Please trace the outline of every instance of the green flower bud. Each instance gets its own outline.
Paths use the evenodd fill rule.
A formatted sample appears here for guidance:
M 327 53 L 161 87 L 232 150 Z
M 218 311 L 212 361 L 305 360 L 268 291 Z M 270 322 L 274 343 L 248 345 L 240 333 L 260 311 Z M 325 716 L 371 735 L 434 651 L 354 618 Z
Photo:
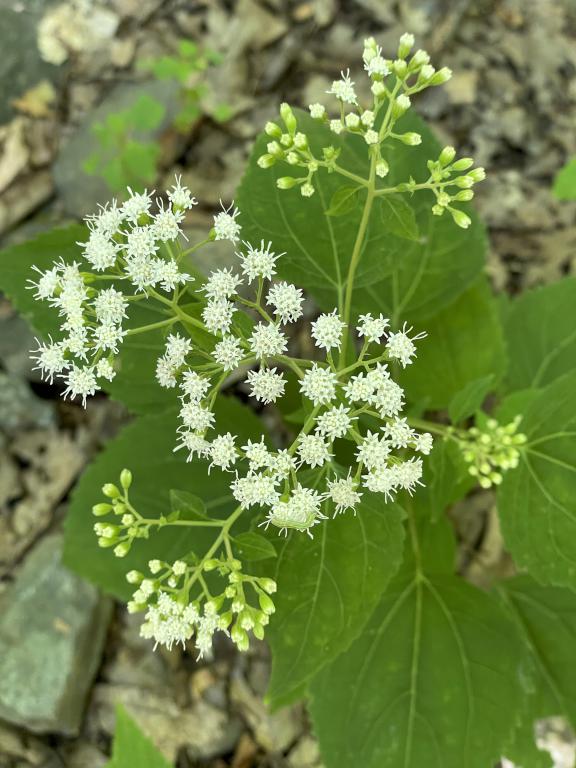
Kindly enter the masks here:
M 464 189 L 459 192 L 451 198 L 455 201 L 464 201 L 464 202 L 472 200 L 474 196 L 473 190 L 469 189 Z
M 265 635 L 265 631 L 263 625 L 259 623 L 256 623 L 252 629 L 252 631 L 255 637 L 259 640 L 263 640 Z
M 115 556 L 121 558 L 126 556 L 130 550 L 130 542 L 122 542 L 115 547 L 114 552 Z
M 124 490 L 128 490 L 132 483 L 133 477 L 131 471 L 125 468 L 122 471 L 120 475 L 120 482 Z
M 474 164 L 474 160 L 471 158 L 461 158 L 453 163 L 452 168 L 453 171 L 461 172 L 467 170 Z
M 144 578 L 141 572 L 134 570 L 130 570 L 126 575 L 126 580 L 129 584 L 136 585 L 140 584 Z
M 298 131 L 294 137 L 294 144 L 298 150 L 303 150 L 307 149 L 308 145 L 308 140 L 306 135 Z
M 265 125 L 264 130 L 267 135 L 274 138 L 278 138 L 282 135 L 282 131 L 280 127 L 275 123 L 269 120 Z
M 430 80 L 430 86 L 438 86 L 443 84 L 449 80 L 452 76 L 452 71 L 448 67 L 444 67 L 434 74 L 434 75 Z
M 115 485 L 111 483 L 106 483 L 102 488 L 102 493 L 107 497 L 112 499 L 121 498 L 121 493 Z
M 112 505 L 105 503 L 100 503 L 92 506 L 92 514 L 98 517 L 101 516 L 106 515 L 113 510 Z
M 203 565 L 203 569 L 205 572 L 209 572 L 217 568 L 221 565 L 221 563 L 218 559 L 214 558 L 207 560 Z
M 454 222 L 460 227 L 464 229 L 468 228 L 471 223 L 471 218 L 461 210 L 451 208 L 450 212 L 452 215 Z
M 468 176 L 472 178 L 475 183 L 484 180 L 486 176 L 485 168 L 480 167 L 473 169 L 469 172 Z
M 284 157 L 284 151 L 280 145 L 277 141 L 272 141 L 267 144 L 267 152 L 275 158 L 280 159 Z
M 442 167 L 446 166 L 450 164 L 453 160 L 456 154 L 455 148 L 451 146 L 447 146 L 441 151 L 439 158 L 439 162 Z
M 242 629 L 237 622 L 231 630 L 231 639 L 236 645 L 240 651 L 247 651 L 249 647 L 249 638 L 247 632 L 243 629 Z
M 298 182 L 296 178 L 290 177 L 282 177 L 278 179 L 276 183 L 278 188 L 282 190 L 287 190 L 293 188 Z
M 117 538 L 109 539 L 104 537 L 100 537 L 99 539 L 98 537 L 98 546 L 102 548 L 109 548 L 116 545 L 117 540 L 115 539 Z
M 263 577 L 258 580 L 259 586 L 263 589 L 269 594 L 274 594 L 277 590 L 277 585 L 275 581 L 271 578 Z
M 294 134 L 297 128 L 297 121 L 291 108 L 287 103 L 282 103 L 280 107 L 280 114 L 289 133 Z
M 415 146 L 421 144 L 422 139 L 420 134 L 413 132 L 408 132 L 403 134 L 398 137 L 400 141 L 407 145 L 411 146 Z
M 272 154 L 263 154 L 258 158 L 257 163 L 260 168 L 266 169 L 271 167 L 275 164 L 276 160 Z
M 403 60 L 409 53 L 414 46 L 415 40 L 413 34 L 405 33 L 400 37 L 398 51 L 398 57 Z
M 409 109 L 411 105 L 411 101 L 409 97 L 405 94 L 400 94 L 397 98 L 393 104 L 392 111 L 394 118 L 397 118 L 401 116 Z
M 260 607 L 266 615 L 272 615 L 275 611 L 275 607 L 273 602 L 271 598 L 265 593 L 260 593 L 258 595 Z
M 392 64 L 392 68 L 394 72 L 398 77 L 402 79 L 406 75 L 408 67 L 406 62 L 402 59 L 396 59 Z

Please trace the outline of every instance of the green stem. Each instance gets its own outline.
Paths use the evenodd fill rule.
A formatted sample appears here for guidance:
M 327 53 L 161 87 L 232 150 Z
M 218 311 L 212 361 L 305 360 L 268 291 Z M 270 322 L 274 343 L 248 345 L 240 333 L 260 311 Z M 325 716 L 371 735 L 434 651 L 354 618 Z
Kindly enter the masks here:
M 440 435 L 444 437 L 448 436 L 450 428 L 437 423 L 415 418 L 408 417 L 408 422 L 412 427 Z
M 371 159 L 370 170 L 367 189 L 367 194 L 359 227 L 353 249 L 346 281 L 346 290 L 344 303 L 343 320 L 347 327 L 350 322 L 355 275 L 360 259 L 374 199 L 375 185 L 376 154 L 374 152 Z M 349 328 L 345 332 L 339 358 L 339 364 L 342 368 L 345 365 L 348 339 L 350 335 Z
M 178 317 L 173 317 L 165 320 L 161 321 L 137 328 L 130 329 L 126 332 L 126 336 L 130 336 L 154 330 L 171 325 L 178 321 Z

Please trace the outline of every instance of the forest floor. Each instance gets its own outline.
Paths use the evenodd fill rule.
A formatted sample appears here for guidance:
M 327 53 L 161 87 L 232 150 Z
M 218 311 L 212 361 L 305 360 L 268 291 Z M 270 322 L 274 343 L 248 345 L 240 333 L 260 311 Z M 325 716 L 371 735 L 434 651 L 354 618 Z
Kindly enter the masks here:
M 207 229 L 220 199 L 231 200 L 255 138 L 267 119 L 275 119 L 281 100 L 305 107 L 321 97 L 341 70 L 359 71 L 363 39 L 372 34 L 391 56 L 400 33 L 411 30 L 437 66 L 450 66 L 455 76 L 444 88 L 427 91 L 415 104 L 445 144 L 451 144 L 487 169 L 487 181 L 477 187 L 477 206 L 489 233 L 488 274 L 496 289 L 512 293 L 573 273 L 576 260 L 576 204 L 556 201 L 550 189 L 556 172 L 576 151 L 576 5 L 570 0 L 135 0 L 78 0 L 72 1 L 0 0 L 3 17 L 0 81 L 0 238 L 6 246 L 91 212 L 108 197 L 103 183 L 80 170 L 95 144 L 89 125 L 122 107 L 149 86 L 169 102 L 170 90 L 150 84 L 138 61 L 175 51 L 179 39 L 189 39 L 225 55 L 222 64 L 208 73 L 209 90 L 203 114 L 184 135 L 162 130 L 162 169 L 155 187 L 162 189 L 179 172 L 200 202 L 189 226 Z M 34 718 L 34 700 L 7 704 L 0 683 L 0 712 L 11 711 L 9 723 L 0 721 L 0 768 L 98 768 L 106 763 L 113 729 L 115 703 L 121 703 L 178 768 L 320 767 L 319 753 L 300 705 L 270 715 L 262 703 L 269 667 L 265 644 L 240 657 L 224 642 L 218 644 L 213 661 L 199 663 L 186 651 L 156 652 L 138 636 L 138 622 L 119 605 L 110 607 L 92 594 L 79 621 L 111 615 L 106 635 L 83 646 L 82 671 L 71 657 L 68 690 L 33 692 L 52 711 L 40 726 Z M 120 406 L 98 396 L 85 410 L 59 400 L 57 388 L 41 384 L 26 355 L 34 340 L 7 301 L 0 298 L 0 596 L 26 627 L 25 564 L 57 552 L 69 492 L 91 458 L 128 418 Z M 459 531 L 463 550 L 482 554 L 471 563 L 465 556 L 468 577 L 482 583 L 483 569 L 505 567 L 490 494 L 482 494 Z M 559 768 L 574 765 L 574 745 L 562 721 L 547 724 L 546 738 Z M 28 685 L 26 664 L 14 662 L 15 685 Z M 213 119 L 215 103 L 229 106 L 231 117 L 224 124 Z M 51 564 L 65 591 L 69 576 Z

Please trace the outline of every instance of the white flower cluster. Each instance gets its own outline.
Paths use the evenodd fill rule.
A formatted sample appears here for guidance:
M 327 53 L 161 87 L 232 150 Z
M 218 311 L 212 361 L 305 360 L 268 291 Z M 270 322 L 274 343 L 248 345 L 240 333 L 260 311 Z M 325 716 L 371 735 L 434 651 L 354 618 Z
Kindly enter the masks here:
M 101 209 L 98 214 L 87 217 L 88 239 L 80 244 L 84 263 L 59 261 L 45 271 L 35 268 L 39 278 L 28 281 L 38 300 L 46 301 L 56 309 L 61 319 L 60 339 L 39 342 L 33 356 L 43 377 L 52 383 L 55 376 L 62 378 L 66 385 L 65 396 L 79 397 L 85 406 L 87 396 L 95 394 L 101 379 L 111 381 L 115 375 L 115 359 L 127 331 L 124 327 L 130 303 L 146 297 L 157 300 L 165 314 L 168 297 L 193 278 L 181 270 L 172 247 L 181 235 L 181 223 L 186 211 L 198 203 L 177 177 L 176 183 L 167 194 L 169 205 L 153 198 L 153 193 L 132 193 L 120 207 L 115 201 Z M 214 217 L 213 239 L 228 239 L 235 243 L 239 229 L 236 220 L 238 210 L 224 209 Z M 159 367 L 159 375 L 165 386 L 175 386 L 171 372 L 182 349 L 174 347 L 174 361 L 167 357 Z M 224 327 L 224 311 L 213 311 L 212 324 Z
M 307 532 L 331 511 L 335 513 L 356 509 L 364 489 L 384 494 L 390 500 L 400 488 L 412 492 L 422 476 L 422 460 L 416 456 L 407 459 L 396 452 L 411 449 L 426 455 L 431 449 L 431 436 L 417 434 L 401 416 L 404 403 L 404 390 L 393 380 L 388 364 L 391 360 L 404 367 L 412 362 L 416 352 L 415 341 L 425 334 L 414 336 L 406 326 L 394 332 L 389 329 L 389 321 L 381 315 L 364 314 L 359 318 L 355 331 L 363 344 L 359 359 L 352 366 L 337 368 L 331 356 L 340 350 L 346 327 L 337 310 L 322 314 L 311 324 L 311 335 L 324 361 L 295 360 L 287 355 L 288 343 L 285 326 L 302 318 L 303 291 L 283 281 L 274 282 L 279 256 L 263 241 L 256 247 L 248 243 L 237 253 L 238 269 L 216 269 L 199 290 L 204 302 L 202 317 L 206 328 L 215 338 L 212 351 L 203 355 L 208 361 L 198 369 L 194 364 L 195 350 L 189 340 L 177 334 L 168 335 L 165 352 L 157 362 L 157 379 L 163 387 L 178 387 L 181 406 L 176 450 L 185 450 L 188 461 L 200 456 L 213 468 L 234 473 L 231 482 L 231 493 L 243 510 L 258 506 L 266 515 L 263 525 L 274 525 L 284 531 L 293 528 Z M 234 433 L 216 434 L 214 405 L 221 386 L 233 370 L 244 376 L 250 395 L 265 406 L 282 398 L 287 382 L 287 370 L 298 376 L 300 392 L 310 404 L 308 417 L 297 439 L 287 448 L 272 451 L 264 441 L 241 443 Z M 336 441 L 351 440 L 356 446 L 356 463 L 345 478 L 334 460 Z M 309 487 L 301 478 L 310 469 L 320 470 L 320 487 Z M 250 330 L 246 330 L 246 308 L 256 314 Z M 381 422 L 371 432 L 364 422 Z M 251 287 L 255 294 L 253 299 L 246 298 Z M 234 319 L 243 315 L 245 321 L 237 324 Z
M 348 134 L 359 137 L 365 142 L 374 174 L 380 179 L 389 174 L 389 165 L 381 150 L 385 141 L 400 142 L 409 146 L 416 146 L 422 142 L 421 135 L 413 131 L 396 131 L 396 124 L 411 107 L 411 97 L 429 87 L 438 86 L 448 81 L 452 73 L 446 66 L 438 71 L 431 65 L 428 53 L 420 48 L 411 54 L 415 42 L 413 34 L 403 34 L 400 39 L 396 59 L 386 59 L 373 37 L 364 40 L 363 67 L 370 81 L 372 102 L 361 107 L 349 69 L 326 91 L 339 102 L 338 115 L 332 118 L 324 104 L 314 103 L 309 106 L 310 116 L 337 135 Z M 314 176 L 322 168 L 352 176 L 336 164 L 341 150 L 331 146 L 322 147 L 322 157 L 315 156 L 311 150 L 309 138 L 299 126 L 297 119 L 288 104 L 282 104 L 280 112 L 284 127 L 272 122 L 266 123 L 265 132 L 270 138 L 265 151 L 258 159 L 258 165 L 266 169 L 282 161 L 293 167 L 306 170 L 306 176 L 283 176 L 277 179 L 279 189 L 289 189 L 298 186 L 303 197 L 310 197 L 315 193 Z M 455 150 L 446 146 L 438 161 L 429 163 L 430 178 L 421 185 L 411 179 L 399 185 L 398 192 L 409 192 L 424 188 L 431 189 L 436 196 L 436 203 L 432 209 L 434 214 L 441 215 L 448 209 L 457 225 L 466 228 L 471 221 L 464 212 L 453 207 L 451 203 L 471 200 L 473 196 L 472 185 L 486 177 L 483 168 L 471 169 L 473 162 L 469 157 L 454 162 Z M 450 193 L 448 186 L 456 187 Z

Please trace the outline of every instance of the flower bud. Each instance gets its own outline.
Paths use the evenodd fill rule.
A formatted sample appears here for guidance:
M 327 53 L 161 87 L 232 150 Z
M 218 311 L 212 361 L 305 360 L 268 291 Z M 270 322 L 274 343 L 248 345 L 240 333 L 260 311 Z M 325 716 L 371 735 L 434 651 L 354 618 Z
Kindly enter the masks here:
M 269 594 L 274 594 L 277 590 L 277 585 L 275 581 L 271 578 L 263 577 L 258 580 L 259 586 Z
M 452 71 L 448 67 L 444 67 L 434 74 L 434 75 L 430 80 L 430 86 L 438 86 L 443 84 L 452 78 Z
M 126 580 L 129 584 L 136 585 L 140 584 L 143 579 L 143 574 L 135 570 L 130 570 L 126 575 Z
M 468 228 L 471 224 L 471 220 L 469 216 L 460 210 L 451 208 L 450 211 L 452 215 L 454 222 L 460 227 L 464 229 Z
M 430 60 L 430 58 L 427 52 L 419 48 L 414 54 L 411 60 L 410 65 L 416 67 L 421 67 L 428 64 Z
M 376 173 L 380 178 L 384 178 L 389 172 L 389 166 L 386 160 L 382 159 L 376 163 Z
M 291 108 L 287 103 L 282 103 L 280 109 L 280 113 L 285 125 L 287 129 L 290 134 L 294 134 L 297 128 L 297 121 Z
M 130 470 L 125 468 L 122 471 L 120 475 L 120 482 L 124 490 L 128 490 L 132 483 L 133 478 L 132 474 Z
M 272 154 L 263 154 L 258 158 L 257 163 L 260 168 L 266 169 L 271 167 L 275 164 L 276 160 Z
M 474 164 L 474 160 L 471 158 L 461 158 L 454 162 L 452 166 L 452 170 L 457 172 L 466 171 Z
M 271 155 L 276 158 L 283 158 L 284 154 L 284 151 L 280 145 L 277 141 L 272 141 L 267 144 L 267 152 Z
M 311 197 L 314 193 L 314 187 L 311 183 L 307 182 L 303 184 L 301 188 L 301 192 L 302 196 L 307 197 Z
M 215 558 L 213 558 L 204 562 L 203 567 L 204 572 L 209 572 L 219 567 L 221 564 L 219 560 Z
M 260 592 L 258 596 L 261 610 L 267 615 L 272 615 L 275 611 L 275 607 L 273 602 L 269 596 L 266 593 Z
M 415 40 L 414 35 L 409 33 L 405 33 L 400 37 L 398 51 L 398 57 L 403 60 L 408 54 L 414 46 Z
M 115 485 L 111 483 L 106 483 L 102 488 L 102 493 L 107 497 L 113 499 L 121 497 L 121 493 Z
M 307 149 L 308 145 L 308 141 L 306 135 L 303 133 L 299 132 L 294 135 L 294 144 L 297 149 L 302 150 Z
M 472 178 L 475 183 L 484 180 L 486 176 L 485 168 L 480 167 L 473 169 L 469 172 L 468 176 Z
M 269 136 L 274 138 L 278 138 L 282 135 L 282 131 L 280 127 L 275 123 L 269 120 L 265 125 L 264 132 Z
M 407 145 L 411 146 L 415 146 L 420 144 L 422 140 L 420 134 L 413 132 L 408 132 L 398 137 L 400 141 Z
M 297 165 L 300 161 L 300 159 L 297 153 L 293 151 L 291 151 L 287 153 L 286 158 L 285 158 L 288 163 L 292 165 Z
M 112 505 L 105 503 L 100 503 L 92 506 L 92 514 L 98 517 L 105 515 L 112 511 Z
M 252 629 L 252 631 L 255 637 L 259 640 L 263 640 L 265 635 L 264 626 L 260 623 L 256 623 Z
M 249 647 L 249 638 L 247 632 L 243 629 L 242 629 L 237 622 L 231 630 L 231 639 L 236 645 L 240 651 L 247 651 Z
M 453 196 L 453 201 L 459 201 L 464 202 L 472 200 L 474 196 L 473 190 L 469 189 L 464 189 L 459 192 Z
M 439 158 L 439 162 L 442 167 L 446 166 L 450 164 L 453 160 L 457 151 L 451 146 L 447 146 L 441 151 Z
M 357 128 L 360 124 L 360 117 L 355 113 L 349 113 L 345 118 L 345 122 L 347 127 L 352 129 Z
M 371 91 L 374 96 L 379 97 L 385 94 L 386 90 L 385 85 L 379 81 L 375 81 L 371 87 Z
M 126 541 L 122 542 L 115 547 L 114 552 L 115 556 L 121 558 L 126 556 L 130 550 L 130 543 Z
M 406 62 L 402 59 L 396 59 L 392 64 L 393 71 L 398 77 L 402 79 L 406 75 L 408 67 Z
M 473 186 L 474 182 L 470 175 L 466 175 L 458 177 L 454 181 L 455 185 L 460 188 L 469 188 Z
M 411 101 L 409 97 L 405 94 L 400 94 L 397 98 L 393 104 L 392 111 L 393 116 L 397 118 L 401 116 L 409 109 L 411 105 Z
M 283 190 L 287 190 L 293 188 L 297 183 L 297 179 L 290 177 L 282 177 L 276 180 L 276 184 L 279 189 Z
M 425 64 L 421 68 L 418 79 L 420 81 L 429 81 L 434 75 L 436 70 L 433 66 L 429 64 Z

